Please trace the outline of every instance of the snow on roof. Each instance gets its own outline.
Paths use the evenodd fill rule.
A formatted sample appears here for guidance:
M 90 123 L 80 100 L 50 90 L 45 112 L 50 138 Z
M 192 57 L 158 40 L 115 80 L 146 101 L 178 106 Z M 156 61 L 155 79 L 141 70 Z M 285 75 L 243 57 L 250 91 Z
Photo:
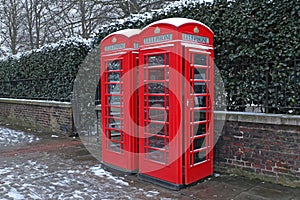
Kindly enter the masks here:
M 148 24 L 148 21 L 152 21 L 153 17 L 160 17 L 169 15 L 171 13 L 175 14 L 181 11 L 185 8 L 197 8 L 195 7 L 199 5 L 199 3 L 208 2 L 210 5 L 213 0 L 181 0 L 179 1 L 175 1 L 168 4 L 162 8 L 161 9 L 153 10 L 140 14 L 131 14 L 131 15 L 127 17 L 122 19 L 118 19 L 111 23 L 100 26 L 98 33 L 100 35 L 104 34 L 105 36 L 107 32 L 108 32 L 112 30 L 115 31 L 115 30 L 119 30 L 123 27 L 132 28 L 136 28 L 135 24 Z M 173 26 L 178 26 L 182 21 L 183 20 L 179 20 L 177 24 L 177 22 L 172 22 Z M 205 25 L 199 22 L 196 23 L 198 23 L 205 27 L 210 31 L 213 32 L 212 30 Z M 95 41 L 93 41 L 98 43 L 99 38 L 95 37 Z M 173 18 L 173 20 L 176 19 L 180 19 L 178 18 Z M 157 23 L 160 21 L 156 22 Z
M 118 35 L 116 34 L 123 35 L 129 38 L 140 33 L 142 31 L 139 29 L 126 29 L 124 30 L 117 31 L 115 32 L 110 34 L 103 39 L 103 40 L 113 35 Z
M 163 19 L 150 24 L 143 29 L 150 27 L 151 26 L 155 26 L 157 24 L 169 24 L 174 26 L 178 28 L 179 27 L 183 25 L 183 24 L 192 23 L 196 23 L 207 28 L 208 29 L 212 32 L 212 31 L 209 27 L 202 23 L 198 21 L 192 19 L 182 18 L 166 18 L 168 19 Z

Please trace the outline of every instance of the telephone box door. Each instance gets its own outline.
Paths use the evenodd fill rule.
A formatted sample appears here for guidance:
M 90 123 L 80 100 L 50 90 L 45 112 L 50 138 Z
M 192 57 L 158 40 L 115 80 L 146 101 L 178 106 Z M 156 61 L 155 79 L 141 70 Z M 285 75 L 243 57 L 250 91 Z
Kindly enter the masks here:
M 181 159 L 182 151 L 182 137 L 177 135 L 182 120 L 179 100 L 175 97 L 182 95 L 178 95 L 181 87 L 180 76 L 174 74 L 176 70 L 173 69 L 169 66 L 178 66 L 174 63 L 180 63 L 180 57 L 171 52 L 167 47 L 163 49 L 141 50 L 140 55 L 141 70 L 142 72 L 140 81 L 144 83 L 144 86 L 140 88 L 140 125 L 142 125 L 140 131 L 140 174 L 159 179 L 163 181 L 175 184 L 182 184 L 182 157 Z M 177 88 L 173 90 L 170 88 Z
M 212 110 L 213 88 L 213 52 L 194 48 L 185 48 L 185 72 L 184 72 L 187 83 L 185 83 L 185 91 L 184 99 L 186 107 L 185 108 L 185 129 L 184 134 L 185 142 L 185 184 L 189 184 L 208 176 L 213 173 L 213 132 L 212 134 L 213 126 L 213 114 Z
M 135 105 L 137 104 L 136 93 L 131 94 L 136 84 L 136 80 L 134 76 L 136 69 L 138 54 L 138 35 L 141 30 L 133 29 L 129 29 L 125 30 L 122 30 L 109 35 L 101 41 L 101 80 L 102 118 L 102 156 L 103 164 L 107 167 L 131 173 L 136 173 L 138 170 L 138 158 L 137 154 L 138 150 L 138 145 L 137 132 L 135 124 L 137 117 Z
M 102 59 L 104 73 L 102 78 L 103 80 L 103 90 L 104 94 L 102 96 L 103 99 L 102 104 L 102 121 L 104 134 L 103 141 L 103 161 L 114 164 L 115 166 L 119 166 L 124 165 L 124 156 L 126 157 L 124 150 L 125 135 L 123 129 L 124 131 L 124 117 L 123 88 L 124 83 L 120 80 L 124 72 L 124 64 L 126 61 L 123 56 L 119 58 L 111 57 L 107 57 L 104 59 Z
M 102 121 L 103 129 L 102 158 L 105 164 L 120 170 L 134 173 L 137 172 L 138 166 L 138 159 L 137 155 L 138 147 L 136 132 L 136 130 L 130 126 L 133 123 L 131 117 L 135 117 L 136 113 L 133 106 L 136 102 L 135 97 L 129 102 L 125 100 L 130 98 L 130 92 L 126 91 L 132 91 L 133 83 L 130 79 L 133 77 L 128 75 L 124 77 L 124 74 L 129 73 L 133 73 L 132 70 L 126 69 L 126 65 L 131 65 L 136 63 L 137 55 L 130 52 L 118 57 L 112 56 L 103 57 L 102 61 L 104 73 L 102 79 L 103 92 L 102 97 Z M 129 111 L 132 116 L 125 114 Z

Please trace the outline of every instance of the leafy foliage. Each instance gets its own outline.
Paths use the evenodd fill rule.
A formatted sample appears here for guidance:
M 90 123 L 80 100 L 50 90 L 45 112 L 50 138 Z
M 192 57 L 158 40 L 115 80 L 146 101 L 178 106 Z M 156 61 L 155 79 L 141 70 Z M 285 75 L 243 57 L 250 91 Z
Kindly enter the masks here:
M 8 57 L 0 62 L 0 91 L 1 97 L 20 98 L 43 99 L 53 100 L 70 101 L 73 84 L 79 66 L 91 48 L 85 40 L 69 39 L 65 41 L 61 41 L 53 46 L 46 46 L 41 49 L 28 52 L 21 55 Z
M 230 110 L 245 111 L 246 107 L 253 105 L 259 107 L 265 112 L 300 114 L 300 68 L 300 36 L 299 32 L 300 26 L 300 6 L 298 0 L 239 0 L 233 1 L 219 0 L 215 0 L 213 4 L 209 3 L 202 3 L 194 1 L 184 1 L 181 5 L 170 6 L 162 10 L 138 16 L 133 15 L 108 27 L 102 27 L 95 38 L 95 44 L 99 43 L 103 37 L 112 32 L 126 28 L 142 28 L 148 24 L 160 19 L 172 17 L 182 17 L 194 19 L 202 22 L 210 27 L 215 32 L 215 64 L 220 70 L 223 80 L 225 84 L 228 108 Z

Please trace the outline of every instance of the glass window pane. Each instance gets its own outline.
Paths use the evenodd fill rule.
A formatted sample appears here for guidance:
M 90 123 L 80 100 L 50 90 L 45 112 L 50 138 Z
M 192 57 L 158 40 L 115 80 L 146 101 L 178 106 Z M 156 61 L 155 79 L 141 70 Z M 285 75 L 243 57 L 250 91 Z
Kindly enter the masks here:
M 162 107 L 168 107 L 169 105 L 169 98 L 166 96 L 148 96 L 149 102 L 149 106 Z M 145 102 L 145 106 L 146 104 L 148 102 Z M 147 98 L 144 99 L 147 101 Z
M 191 75 L 190 79 L 202 80 L 206 80 L 207 79 L 206 76 L 206 69 L 195 68 L 191 68 L 190 73 L 190 77 Z
M 121 130 L 122 129 L 122 125 L 120 120 L 118 119 L 108 119 L 107 122 L 108 127 L 107 125 L 107 127 L 115 129 L 117 129 Z
M 191 122 L 195 122 L 206 121 L 206 111 L 204 110 L 194 110 L 196 111 L 192 111 L 190 115 Z
M 195 96 L 194 99 L 194 107 L 206 107 L 206 97 L 204 96 Z
M 194 54 L 194 65 L 200 65 L 207 66 L 207 55 L 203 54 Z
M 191 162 L 190 163 L 191 165 L 206 161 L 206 151 L 202 151 L 197 153 L 191 154 Z M 192 156 L 194 159 L 194 164 L 192 161 L 193 161 Z
M 206 93 L 206 84 L 202 82 L 194 82 L 194 86 L 193 90 L 194 88 L 194 93 L 197 94 L 202 94 Z
M 116 141 L 120 141 L 121 139 L 121 135 L 120 131 L 114 130 L 108 130 L 109 137 L 108 135 L 108 137 L 112 140 Z
M 118 118 L 122 117 L 123 113 L 121 113 L 121 108 L 117 107 L 110 107 L 108 111 L 110 117 L 111 116 Z M 117 105 L 112 105 L 115 106 Z
M 148 57 L 148 66 L 153 66 L 168 65 L 169 63 L 168 58 L 168 54 L 158 54 L 156 55 L 152 55 Z
M 121 70 L 121 61 L 119 60 L 116 60 L 108 62 L 108 70 Z
M 109 147 L 109 149 L 112 151 L 120 153 L 121 151 L 122 148 L 123 150 L 123 145 L 122 145 L 118 142 L 114 142 L 110 141 L 109 143 L 108 141 Z
M 148 80 L 164 80 L 169 79 L 164 75 L 166 75 L 165 72 L 166 71 L 165 68 L 161 68 L 159 69 L 149 69 L 148 72 Z
M 156 161 L 158 162 L 167 164 L 168 162 L 168 152 L 167 152 L 156 150 L 149 149 L 147 154 L 144 155 L 150 160 Z
M 111 94 L 120 94 L 120 84 L 109 84 L 108 87 L 108 93 Z
M 194 135 L 201 135 L 206 133 L 206 124 L 200 124 L 198 125 L 196 124 L 191 127 L 191 132 L 193 128 L 194 130 L 193 131 Z
M 160 121 L 164 122 L 168 120 L 168 115 L 169 111 L 167 110 L 160 110 L 152 108 L 150 108 L 149 111 L 149 116 L 150 120 Z
M 164 83 L 149 83 L 148 86 L 148 92 L 151 93 L 157 93 L 162 94 L 166 92 L 167 94 L 168 90 L 168 89 L 164 87 Z
M 169 135 L 168 128 L 169 128 L 168 124 L 162 125 L 164 124 L 156 125 L 158 124 L 152 125 L 155 123 L 151 123 L 151 125 L 149 125 L 148 132 L 146 130 L 144 131 L 150 134 L 155 134 L 168 136 Z M 145 129 L 147 129 L 146 127 Z
M 204 138 L 200 138 L 194 139 L 194 150 L 200 149 L 206 147 L 206 141 L 205 136 Z
M 123 140 L 121 132 L 116 130 L 107 130 L 107 135 L 108 141 L 107 139 L 107 144 L 106 148 L 110 149 L 111 151 L 120 152 L 122 151 L 120 150 L 124 148 L 124 147 L 122 143 L 122 139 Z
M 165 125 L 163 124 L 151 122 L 151 123 L 147 125 L 149 126 L 144 128 L 147 129 L 148 129 L 148 133 L 153 134 L 160 134 L 164 133 L 165 127 L 164 129 Z M 144 131 L 147 132 L 147 130 Z
M 108 82 L 119 82 L 120 81 L 121 73 L 119 72 L 111 72 L 109 73 L 108 74 Z
M 154 136 L 150 137 L 148 139 L 149 144 L 146 145 L 148 146 L 157 148 L 166 149 L 167 149 L 168 141 L 169 140 L 160 137 Z
M 113 106 L 119 106 L 121 101 L 121 97 L 119 96 L 110 96 L 109 99 L 109 104 Z

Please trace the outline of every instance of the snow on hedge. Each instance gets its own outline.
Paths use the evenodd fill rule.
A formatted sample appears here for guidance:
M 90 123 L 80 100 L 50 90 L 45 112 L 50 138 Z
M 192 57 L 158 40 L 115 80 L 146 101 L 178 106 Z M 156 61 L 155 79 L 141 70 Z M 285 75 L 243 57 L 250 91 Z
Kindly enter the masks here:
M 99 38 L 97 38 L 97 36 L 106 35 L 113 32 L 127 28 L 129 29 L 139 27 L 144 24 L 145 25 L 149 24 L 153 19 L 158 17 L 161 18 L 161 16 L 170 16 L 170 14 L 174 14 L 179 13 L 185 8 L 194 8 L 201 3 L 205 4 L 206 3 L 210 3 L 214 0 L 179 0 L 181 1 L 176 1 L 171 3 L 167 5 L 161 9 L 153 10 L 149 12 L 146 12 L 142 14 L 131 14 L 130 16 L 123 19 L 118 19 L 113 22 L 109 24 L 104 25 L 99 28 L 98 32 L 95 37 L 95 43 L 99 43 Z
M 0 58 L 0 62 L 5 61 L 11 59 L 15 60 L 19 60 L 22 56 L 23 57 L 27 56 L 33 53 L 41 52 L 44 53 L 55 50 L 55 49 L 58 50 L 66 46 L 73 45 L 79 47 L 82 45 L 83 45 L 87 46 L 91 48 L 92 44 L 92 39 L 86 39 L 79 37 L 71 37 L 59 41 L 55 43 L 47 44 L 38 49 L 35 49 L 24 52 L 21 52 L 17 54 L 3 57 Z
M 101 26 L 98 31 L 97 35 L 102 34 L 108 34 L 112 32 L 116 28 L 119 30 L 126 28 L 130 29 L 140 25 L 145 24 L 153 19 L 154 16 L 167 16 L 171 13 L 175 13 L 182 10 L 184 8 L 193 8 L 200 3 L 208 2 L 209 3 L 214 0 L 181 0 L 170 3 L 161 9 L 155 10 L 141 14 L 131 14 L 130 16 L 123 19 L 118 19 L 111 23 Z M 84 39 L 80 37 L 73 37 L 61 40 L 56 43 L 49 44 L 45 45 L 41 48 L 28 51 L 19 53 L 15 55 L 7 56 L 0 58 L 0 62 L 10 59 L 15 59 L 17 60 L 24 56 L 26 56 L 36 52 L 47 52 L 52 50 L 61 48 L 65 46 L 73 44 L 75 46 L 81 45 L 83 44 L 91 47 L 92 45 L 93 38 L 89 39 Z

